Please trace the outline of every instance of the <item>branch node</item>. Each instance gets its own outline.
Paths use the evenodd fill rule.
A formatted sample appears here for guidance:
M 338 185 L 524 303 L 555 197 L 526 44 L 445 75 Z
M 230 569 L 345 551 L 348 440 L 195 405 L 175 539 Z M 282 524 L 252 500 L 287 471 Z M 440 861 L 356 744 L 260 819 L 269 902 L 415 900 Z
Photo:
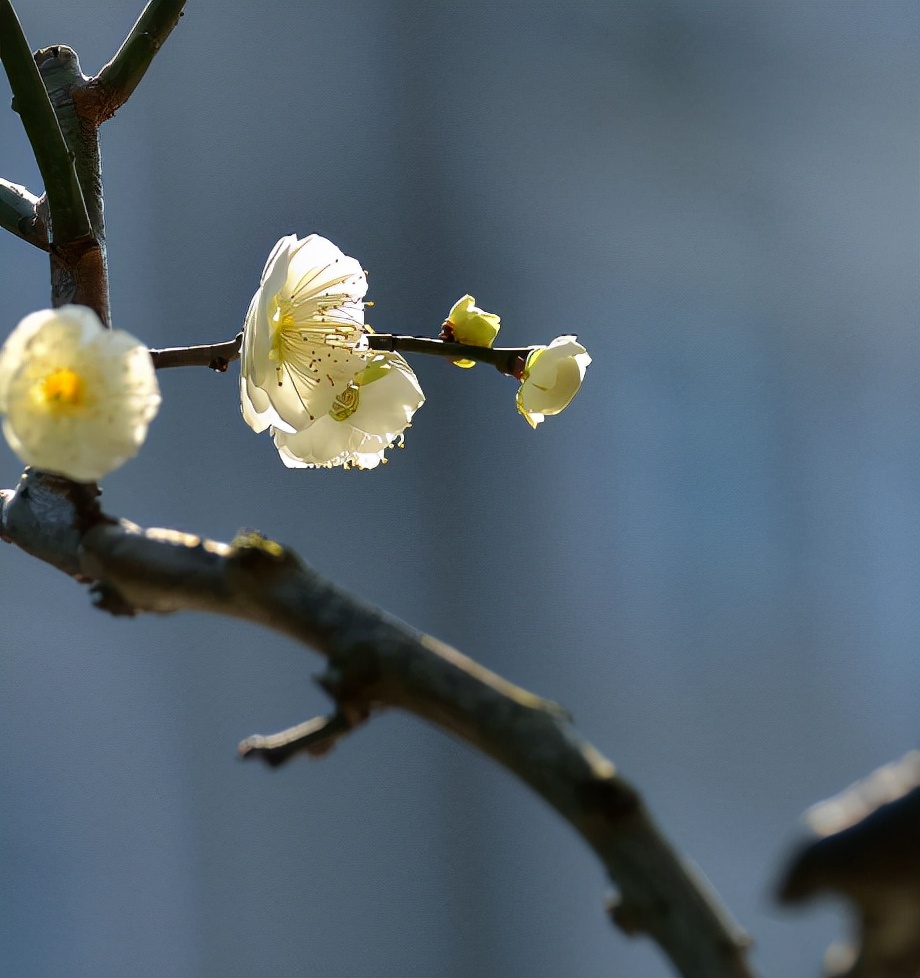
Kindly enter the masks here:
M 233 561 L 241 568 L 250 573 L 254 571 L 269 573 L 286 570 L 297 569 L 302 566 L 297 556 L 280 544 L 254 529 L 241 529 L 231 542 Z
M 87 91 L 94 103 L 92 113 L 97 126 L 111 117 L 130 97 L 146 73 L 156 55 L 182 15 L 185 0 L 149 0 L 129 34 L 110 62 L 103 67 L 97 76 L 90 80 Z
M 83 535 L 94 524 L 107 519 L 101 512 L 98 501 L 100 491 L 95 484 L 77 483 L 56 475 L 27 467 L 14 491 L 5 493 L 3 504 L 3 530 L 5 538 L 14 541 L 31 555 L 47 562 L 80 581 L 87 580 L 82 572 L 79 549 Z

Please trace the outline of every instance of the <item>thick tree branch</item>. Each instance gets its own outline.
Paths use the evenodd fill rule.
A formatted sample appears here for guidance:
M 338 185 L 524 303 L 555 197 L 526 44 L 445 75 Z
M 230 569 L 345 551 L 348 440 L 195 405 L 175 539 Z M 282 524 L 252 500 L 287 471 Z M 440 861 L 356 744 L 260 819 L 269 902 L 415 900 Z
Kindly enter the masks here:
M 28 471 L 17 489 L 4 495 L 0 534 L 25 550 L 85 580 L 93 581 L 98 605 L 114 613 L 203 611 L 247 620 L 274 629 L 320 651 L 329 661 L 323 684 L 336 701 L 338 718 L 285 735 L 289 742 L 329 739 L 329 723 L 338 736 L 378 709 L 400 707 L 464 739 L 519 776 L 571 823 L 604 864 L 621 897 L 612 918 L 629 933 L 646 932 L 659 944 L 681 974 L 701 978 L 741 978 L 751 975 L 744 953 L 746 941 L 702 881 L 669 846 L 636 791 L 593 746 L 584 741 L 557 706 L 515 686 L 432 637 L 420 633 L 331 585 L 280 545 L 251 532 L 228 545 L 169 530 L 148 530 L 103 516 L 91 491 L 41 473 Z
M 42 199 L 33 195 L 24 187 L 0 178 L 0 226 L 33 245 L 45 251 L 49 251 L 48 231 L 38 209 Z
M 76 241 L 90 235 L 90 221 L 72 158 L 36 63 L 10 0 L 0 0 L 0 56 L 14 96 L 13 106 L 21 118 L 41 173 L 53 217 L 53 230 L 55 241 Z
M 56 307 L 66 303 L 78 303 L 94 309 L 104 324 L 110 324 L 110 317 L 101 162 L 97 125 L 80 110 L 80 95 L 87 83 L 75 51 L 64 45 L 57 45 L 37 51 L 35 58 L 58 123 L 75 168 L 90 225 L 89 233 L 76 239 L 61 233 L 52 199 L 51 204 L 51 265 L 52 305 Z
M 91 112 L 97 126 L 112 116 L 130 97 L 144 76 L 160 48 L 179 21 L 186 0 L 150 0 L 127 37 L 115 55 L 88 84 L 83 95 L 87 113 Z

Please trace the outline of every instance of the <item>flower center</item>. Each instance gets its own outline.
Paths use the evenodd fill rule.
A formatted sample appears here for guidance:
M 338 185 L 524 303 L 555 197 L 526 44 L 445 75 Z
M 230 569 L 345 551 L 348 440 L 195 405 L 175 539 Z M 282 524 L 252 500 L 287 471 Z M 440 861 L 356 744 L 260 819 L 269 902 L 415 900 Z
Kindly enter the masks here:
M 53 413 L 68 413 L 70 409 L 79 407 L 85 403 L 86 395 L 86 386 L 82 377 L 74 371 L 68 368 L 58 368 L 49 373 L 36 384 L 34 390 L 37 400 L 43 404 Z

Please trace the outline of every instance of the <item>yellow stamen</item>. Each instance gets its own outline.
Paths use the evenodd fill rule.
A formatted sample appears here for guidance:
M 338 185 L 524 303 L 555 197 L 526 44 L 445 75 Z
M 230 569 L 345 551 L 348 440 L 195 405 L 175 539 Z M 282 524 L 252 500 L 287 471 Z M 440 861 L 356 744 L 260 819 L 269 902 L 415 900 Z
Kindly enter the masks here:
M 69 368 L 58 368 L 48 374 L 36 384 L 34 392 L 38 400 L 54 411 L 65 411 L 69 408 L 78 407 L 85 402 L 86 393 L 84 380 L 79 374 Z
M 269 359 L 280 364 L 284 362 L 283 331 L 294 327 L 293 315 L 290 303 L 279 303 L 272 320 L 271 337 Z

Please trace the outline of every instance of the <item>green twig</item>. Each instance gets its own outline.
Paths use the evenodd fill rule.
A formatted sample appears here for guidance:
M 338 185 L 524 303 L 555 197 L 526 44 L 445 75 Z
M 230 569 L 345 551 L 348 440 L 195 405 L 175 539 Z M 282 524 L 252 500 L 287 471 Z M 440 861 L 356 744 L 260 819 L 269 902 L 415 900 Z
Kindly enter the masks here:
M 74 241 L 89 235 L 91 231 L 87 210 L 72 160 L 31 50 L 10 0 L 0 0 L 0 56 L 14 96 L 14 108 L 20 115 L 43 179 L 50 206 L 54 241 Z
M 45 251 L 49 250 L 47 229 L 38 211 L 40 199 L 32 194 L 24 187 L 0 178 L 0 226 L 18 236 L 29 243 Z
M 87 94 L 93 95 L 97 100 L 96 124 L 111 117 L 129 98 L 143 77 L 161 46 L 179 21 L 186 0 L 149 0 L 128 36 L 112 59 L 88 85 Z

